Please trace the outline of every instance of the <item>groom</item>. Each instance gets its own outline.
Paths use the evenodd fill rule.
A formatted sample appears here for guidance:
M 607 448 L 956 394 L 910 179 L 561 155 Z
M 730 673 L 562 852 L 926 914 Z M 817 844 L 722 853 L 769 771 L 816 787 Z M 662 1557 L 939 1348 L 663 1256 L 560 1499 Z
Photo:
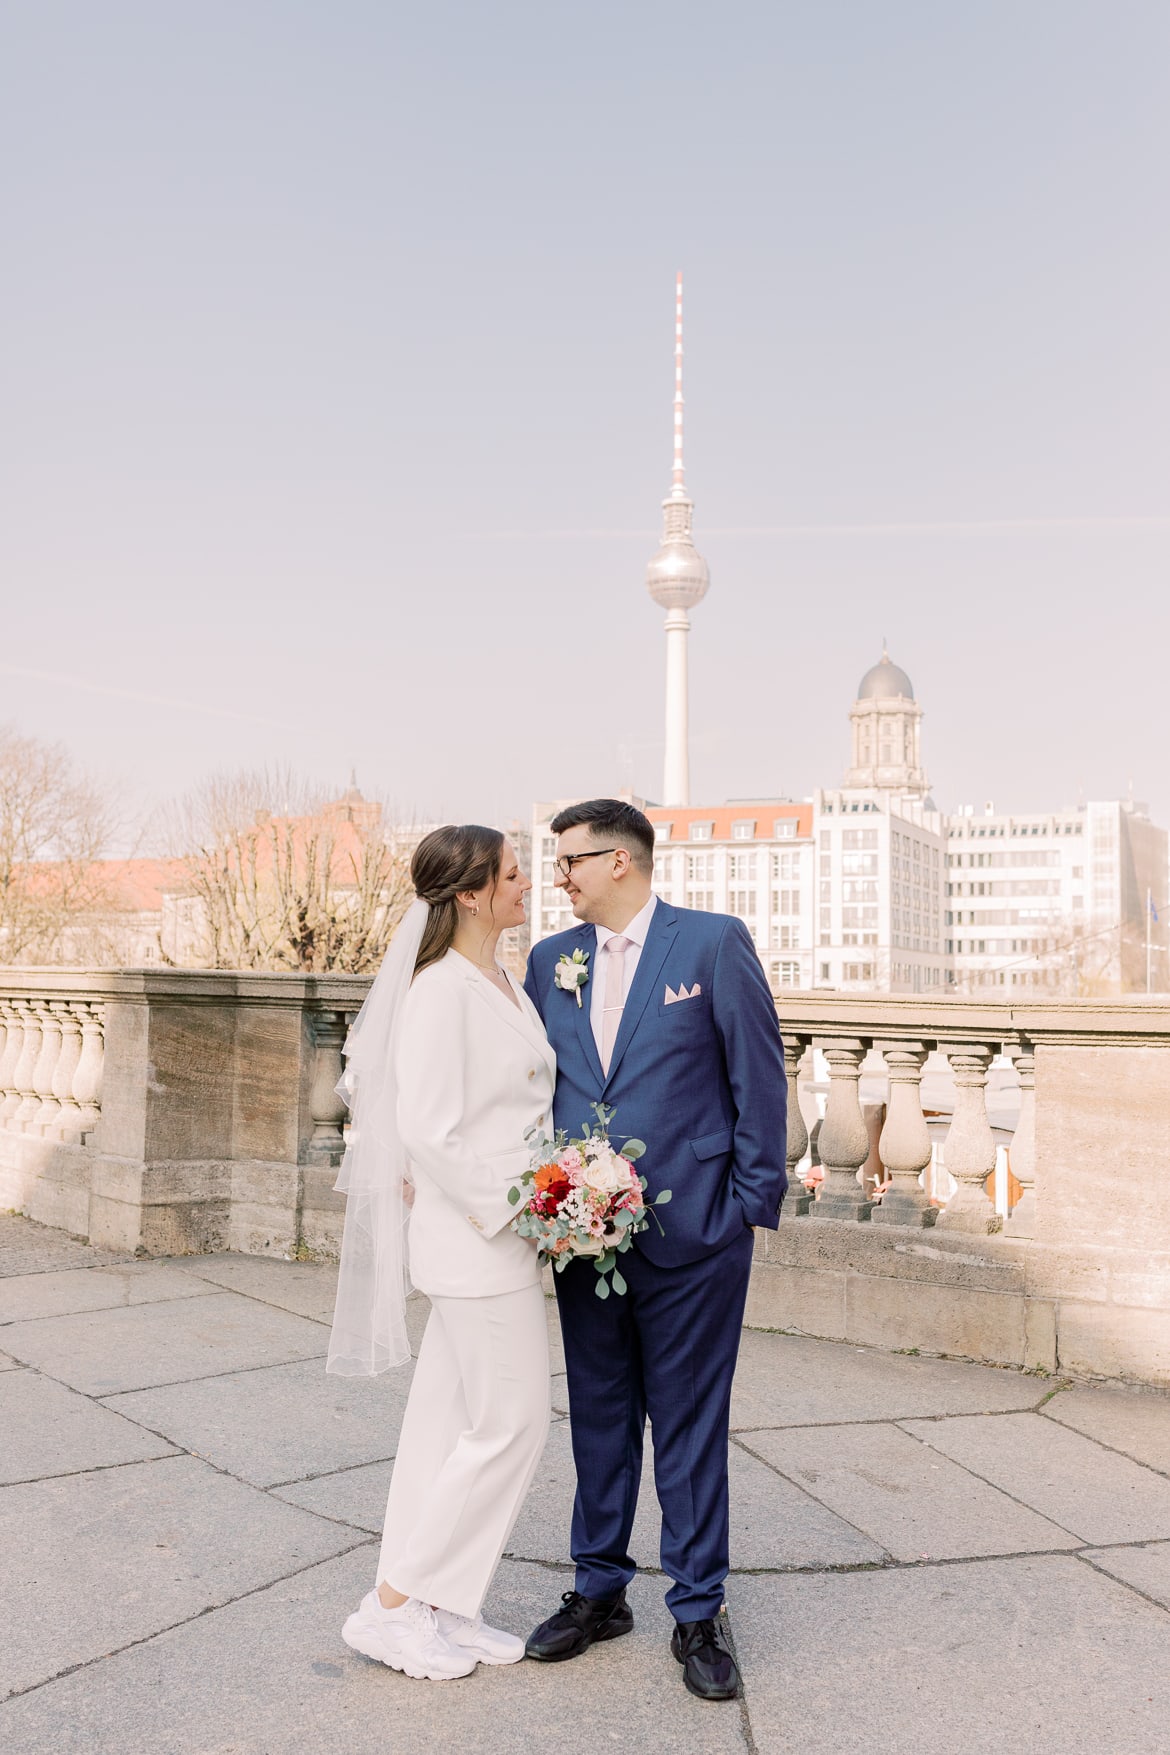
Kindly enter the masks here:
M 670 1188 L 673 1199 L 660 1210 L 664 1234 L 652 1222 L 620 1259 L 627 1293 L 600 1299 L 593 1262 L 580 1259 L 555 1276 L 565 1347 L 577 1489 L 571 1532 L 576 1587 L 527 1641 L 527 1656 L 557 1662 L 633 1629 L 624 1591 L 637 1569 L 628 1548 L 639 1489 L 645 1421 L 653 1428 L 655 1486 L 662 1510 L 661 1563 L 673 1583 L 665 1599 L 677 1623 L 671 1643 L 689 1691 L 707 1700 L 731 1699 L 738 1693 L 739 1675 L 718 1621 L 728 1563 L 728 1436 L 730 1395 L 747 1292 L 755 1226 L 775 1229 L 785 1188 L 786 1079 L 776 1010 L 747 929 L 732 917 L 670 907 L 652 895 L 654 828 L 640 810 L 603 798 L 572 806 L 556 815 L 558 886 L 566 891 L 580 925 L 534 946 L 525 983 L 558 1057 L 554 1124 L 579 1135 L 597 1101 L 616 1109 L 612 1134 L 645 1141 L 646 1199 Z M 557 983 L 557 964 L 576 950 L 585 953 L 588 978 L 579 996 Z

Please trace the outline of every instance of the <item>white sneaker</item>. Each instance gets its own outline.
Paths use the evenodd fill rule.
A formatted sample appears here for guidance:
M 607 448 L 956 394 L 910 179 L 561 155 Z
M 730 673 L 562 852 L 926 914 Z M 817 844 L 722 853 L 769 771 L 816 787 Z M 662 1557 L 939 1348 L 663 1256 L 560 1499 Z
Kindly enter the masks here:
M 455 1649 L 437 1629 L 435 1611 L 416 1598 L 411 1598 L 397 1608 L 389 1610 L 383 1606 L 376 1590 L 371 1590 L 363 1599 L 357 1611 L 348 1618 L 342 1629 L 342 1638 L 351 1648 L 411 1677 L 435 1680 L 453 1679 L 470 1674 L 476 1666 L 477 1659 L 470 1651 Z
M 442 1609 L 436 1609 L 435 1615 L 438 1631 L 451 1648 L 464 1653 L 487 1665 L 502 1665 L 517 1662 L 525 1655 L 525 1645 L 523 1640 L 507 1632 L 486 1626 L 479 1615 L 473 1619 Z

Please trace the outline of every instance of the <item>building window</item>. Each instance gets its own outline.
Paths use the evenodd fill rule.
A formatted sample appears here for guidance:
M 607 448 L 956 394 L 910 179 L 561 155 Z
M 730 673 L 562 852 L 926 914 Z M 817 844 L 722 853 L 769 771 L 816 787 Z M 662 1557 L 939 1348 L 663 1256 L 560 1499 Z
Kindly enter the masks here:
M 778 819 L 774 824 L 774 839 L 780 839 L 795 838 L 797 831 L 797 820 L 792 818 Z
M 687 854 L 687 883 L 705 883 L 714 881 L 715 856 L 713 852 L 704 854 Z
M 796 988 L 799 984 L 799 963 L 792 961 L 777 961 L 772 964 L 773 986 L 779 988 Z
M 660 822 L 655 823 L 655 839 L 669 841 L 671 837 L 673 825 L 671 822 Z
M 754 882 L 756 875 L 756 853 L 731 853 L 729 860 L 729 878 L 731 882 Z
M 714 911 L 714 892 L 710 890 L 687 890 L 687 906 L 698 911 Z
M 772 855 L 771 866 L 771 872 L 773 879 L 788 882 L 798 881 L 799 875 L 799 854 L 795 852 L 784 852 Z
M 820 962 L 820 980 L 827 982 L 831 979 L 831 964 L 828 962 Z
M 754 921 L 756 913 L 756 894 L 754 890 L 732 890 L 729 897 L 729 910 L 731 914 L 744 921 L 750 920 Z
M 778 925 L 774 924 L 772 930 L 772 948 L 780 950 L 798 950 L 800 946 L 800 932 L 799 923 L 783 923 Z
M 689 829 L 689 838 L 693 841 L 710 841 L 713 836 L 713 822 L 691 822 Z
M 755 838 L 756 824 L 754 820 L 739 820 L 732 823 L 732 840 L 751 840 Z

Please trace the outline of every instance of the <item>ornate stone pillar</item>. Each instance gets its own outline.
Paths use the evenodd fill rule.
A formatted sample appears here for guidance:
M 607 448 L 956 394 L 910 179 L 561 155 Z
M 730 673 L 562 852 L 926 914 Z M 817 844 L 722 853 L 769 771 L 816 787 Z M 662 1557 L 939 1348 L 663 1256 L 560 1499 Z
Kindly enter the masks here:
M 50 1007 L 57 1019 L 61 1033 L 61 1045 L 52 1080 L 52 1091 L 59 1108 L 53 1130 L 55 1137 L 71 1143 L 80 1143 L 80 1108 L 73 1094 L 73 1082 L 80 1059 L 82 1047 L 81 1029 L 69 1003 L 55 1000 Z
M 869 1139 L 858 1097 L 859 1072 L 867 1049 L 859 1039 L 833 1041 L 824 1051 L 830 1074 L 830 1086 L 825 1114 L 819 1136 L 819 1151 L 825 1177 L 809 1216 L 867 1221 L 874 1204 L 864 1198 L 856 1173 L 869 1154 Z
M 941 1228 L 984 1235 L 1001 1230 L 1002 1221 L 982 1186 L 996 1166 L 996 1148 L 986 1111 L 986 1081 L 994 1052 L 989 1046 L 973 1044 L 946 1050 L 956 1085 L 956 1106 L 944 1147 L 945 1168 L 959 1185 L 935 1223 Z
M 41 1030 L 41 1045 L 33 1073 L 33 1081 L 39 1101 L 39 1106 L 26 1125 L 26 1132 L 51 1136 L 60 1113 L 60 1104 L 53 1092 L 53 1083 L 62 1044 L 61 1021 L 49 1001 L 36 1001 L 36 1008 Z
M 73 1078 L 72 1093 L 78 1107 L 78 1114 L 75 1122 L 82 1144 L 90 1143 L 90 1138 L 100 1122 L 102 1081 L 104 1065 L 104 1036 L 102 1007 L 97 1003 L 71 1002 L 70 1008 L 81 1030 L 81 1051 Z
M 883 1048 L 890 1082 L 889 1106 L 879 1142 L 880 1158 L 890 1177 L 890 1185 L 871 1216 L 872 1222 L 926 1227 L 934 1224 L 936 1214 L 917 1178 L 931 1161 L 931 1142 L 921 1103 L 921 1077 L 928 1050 L 922 1042 L 902 1042 Z
M 1006 1235 L 1026 1239 L 1034 1237 L 1035 1207 L 1035 1051 L 1031 1044 L 1022 1041 L 1016 1045 L 1006 1044 L 1006 1050 L 1016 1067 L 1020 1086 L 1020 1111 L 1016 1129 L 1008 1153 L 1009 1170 L 1021 1186 L 1021 1196 L 1012 1210 L 1004 1228 Z
M 785 1033 L 783 1042 L 787 1083 L 787 1129 L 786 1162 L 789 1188 L 781 1211 L 788 1216 L 804 1216 L 810 1211 L 814 1197 L 797 1176 L 797 1167 L 802 1160 L 808 1147 L 809 1138 L 798 1100 L 798 1080 L 799 1070 L 809 1038 Z
M 341 1051 L 347 1032 L 345 1013 L 324 1011 L 314 1014 L 312 1022 L 315 1048 L 315 1063 L 309 1101 L 310 1115 L 315 1125 L 306 1150 L 306 1161 L 311 1164 L 334 1165 L 339 1163 L 344 1150 L 343 1128 L 348 1112 L 344 1099 L 337 1094 L 336 1087 L 342 1076 L 343 1066 Z
M 34 1071 L 38 1061 L 41 1043 L 40 1022 L 33 1005 L 24 999 L 16 1002 L 23 1026 L 21 1054 L 15 1068 L 13 1077 L 20 1102 L 11 1114 L 11 1126 L 17 1131 L 25 1132 L 28 1121 L 39 1111 L 40 1101 L 34 1079 Z
M 0 1009 L 6 1029 L 3 1055 L 0 1059 L 0 1127 L 7 1127 L 21 1100 L 20 1093 L 15 1081 L 15 1072 L 23 1047 L 23 1021 L 16 1004 L 9 1000 L 0 1000 Z

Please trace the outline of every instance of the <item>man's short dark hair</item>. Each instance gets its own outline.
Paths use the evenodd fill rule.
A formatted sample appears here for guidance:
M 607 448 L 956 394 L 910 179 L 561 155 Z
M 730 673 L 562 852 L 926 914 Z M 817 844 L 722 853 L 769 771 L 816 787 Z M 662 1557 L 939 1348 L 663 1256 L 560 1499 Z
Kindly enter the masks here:
M 634 864 L 647 874 L 652 873 L 655 841 L 654 829 L 648 818 L 635 807 L 620 800 L 603 798 L 585 801 L 565 808 L 552 818 L 550 826 L 554 834 L 558 836 L 573 827 L 586 826 L 594 840 L 622 847 L 629 851 Z

